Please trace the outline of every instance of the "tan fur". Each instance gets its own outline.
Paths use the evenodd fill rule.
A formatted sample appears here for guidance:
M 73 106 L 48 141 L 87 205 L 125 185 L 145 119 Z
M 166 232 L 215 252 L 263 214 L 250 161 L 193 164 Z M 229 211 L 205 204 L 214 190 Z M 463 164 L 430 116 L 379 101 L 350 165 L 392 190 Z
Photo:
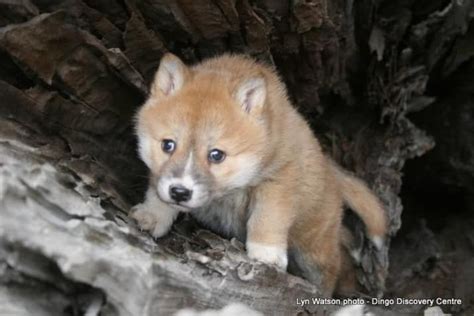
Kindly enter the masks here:
M 367 232 L 371 237 L 376 236 L 383 236 L 386 231 L 386 220 L 383 208 L 379 200 L 361 180 L 350 175 L 345 171 L 333 164 L 334 172 L 342 192 L 344 200 L 350 208 L 356 212 L 367 225 Z
M 205 201 L 197 207 L 175 206 L 181 211 L 189 211 L 199 220 L 217 230 L 246 240 L 250 257 L 269 263 L 274 263 L 286 269 L 286 251 L 294 252 L 299 259 L 294 259 L 301 266 L 303 276 L 321 285 L 324 295 L 331 296 L 339 277 L 342 261 L 346 266 L 348 259 L 344 259 L 341 247 L 343 205 L 344 201 L 355 210 L 365 223 L 370 236 L 384 237 L 386 228 L 384 213 L 379 201 L 362 181 L 350 176 L 323 154 L 320 145 L 302 116 L 290 105 L 284 86 L 276 74 L 269 68 L 244 57 L 226 55 L 205 61 L 193 67 L 186 67 L 175 56 L 167 55 L 162 63 L 158 74 L 164 83 L 153 83 L 151 96 L 137 115 L 137 129 L 142 157 L 151 169 L 150 192 L 161 185 L 161 181 L 183 165 L 192 156 L 193 168 L 203 185 Z M 247 91 L 252 105 L 249 110 L 239 104 L 239 89 L 246 80 L 258 88 Z M 207 162 L 207 154 L 213 147 L 223 150 L 227 156 L 222 163 L 214 164 Z M 169 212 L 162 208 L 152 211 L 154 203 L 147 201 L 137 207 L 139 223 L 145 212 Z M 171 154 L 164 153 L 159 143 L 164 139 L 177 140 L 176 150 Z M 173 76 L 185 82 L 176 90 L 173 84 Z M 254 91 L 264 91 L 265 97 L 263 104 L 258 103 L 259 95 Z M 322 272 L 322 280 L 317 279 L 319 274 L 310 272 L 314 266 Z M 265 82 L 264 90 L 259 90 L 258 82 Z M 223 205 L 232 209 L 220 209 Z M 175 218 L 173 213 L 166 218 Z

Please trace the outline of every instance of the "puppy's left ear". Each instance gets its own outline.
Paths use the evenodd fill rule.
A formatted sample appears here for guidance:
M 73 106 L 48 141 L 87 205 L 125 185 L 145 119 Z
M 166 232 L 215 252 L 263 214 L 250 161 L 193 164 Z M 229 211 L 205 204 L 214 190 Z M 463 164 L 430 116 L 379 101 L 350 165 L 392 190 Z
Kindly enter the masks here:
M 189 75 L 189 70 L 187 66 L 176 56 L 170 53 L 167 53 L 162 57 L 159 68 L 156 74 L 150 90 L 151 96 L 160 98 L 173 95 L 182 88 Z
M 267 95 L 266 80 L 262 77 L 255 77 L 248 79 L 244 80 L 237 88 L 234 94 L 234 97 L 244 111 L 250 114 L 259 114 L 264 107 Z

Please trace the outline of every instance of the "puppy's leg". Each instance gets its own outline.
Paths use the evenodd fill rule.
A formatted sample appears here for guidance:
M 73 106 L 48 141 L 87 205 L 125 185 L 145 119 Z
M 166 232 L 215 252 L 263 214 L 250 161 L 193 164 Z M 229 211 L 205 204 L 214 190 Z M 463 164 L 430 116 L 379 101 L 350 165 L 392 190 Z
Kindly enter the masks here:
M 323 297 L 331 297 L 334 291 L 340 275 L 341 267 L 341 249 L 337 244 L 331 245 L 321 243 L 325 240 L 320 240 L 319 242 L 315 242 L 310 246 L 306 245 L 304 249 L 300 249 L 303 255 L 298 263 L 302 269 L 302 276 L 320 288 Z
M 142 203 L 135 205 L 132 209 L 131 217 L 137 221 L 141 229 L 149 231 L 155 239 L 163 236 L 168 233 L 179 212 L 170 206 L 162 202 L 157 196 L 157 194 L 153 189 L 149 188 L 146 194 L 145 201 Z
M 353 295 L 360 290 L 359 284 L 357 280 L 357 274 L 355 265 L 352 258 L 349 254 L 347 249 L 341 246 L 341 268 L 335 290 L 335 294 L 343 296 L 349 296 Z
M 327 255 L 322 258 L 318 256 L 317 260 L 318 264 L 321 268 L 323 277 L 322 280 L 323 296 L 331 297 L 335 289 L 338 279 L 340 275 L 341 263 L 341 252 L 339 247 L 335 246 Z
M 280 268 L 286 270 L 288 263 L 287 247 L 289 230 L 295 216 L 291 200 L 292 200 L 287 188 L 276 183 L 270 183 L 262 185 L 256 189 L 250 217 L 247 223 L 247 239 L 246 244 L 248 256 L 262 262 L 275 265 Z
M 306 220 L 302 223 L 297 223 L 304 226 L 292 229 L 292 238 L 295 244 L 296 256 L 294 257 L 303 277 L 320 288 L 321 294 L 325 297 L 331 297 L 339 277 L 341 269 L 341 242 L 340 238 L 341 232 L 341 224 L 338 216 L 324 212 L 319 211 L 313 213 L 314 217 Z M 327 209 L 320 209 L 324 211 Z

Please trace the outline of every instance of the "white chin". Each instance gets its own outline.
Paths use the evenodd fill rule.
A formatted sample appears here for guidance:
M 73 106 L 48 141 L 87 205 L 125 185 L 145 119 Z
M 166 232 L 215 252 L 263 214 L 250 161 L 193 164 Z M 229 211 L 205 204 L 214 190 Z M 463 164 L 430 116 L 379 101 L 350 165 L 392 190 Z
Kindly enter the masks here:
M 197 204 L 192 202 L 194 201 L 188 201 L 191 202 L 191 205 L 188 205 L 185 203 L 178 204 L 167 196 L 162 196 L 159 191 L 157 195 L 160 200 L 175 209 L 182 212 L 189 212 L 197 208 L 202 207 L 203 203 L 198 202 L 199 205 L 194 205 Z
M 168 199 L 163 199 L 160 197 L 161 200 L 171 207 L 181 212 L 189 212 L 193 210 L 193 208 L 184 204 L 178 204 L 172 200 Z
M 188 212 L 192 211 L 192 209 L 188 207 L 181 205 L 172 203 L 168 204 L 175 209 L 182 212 Z

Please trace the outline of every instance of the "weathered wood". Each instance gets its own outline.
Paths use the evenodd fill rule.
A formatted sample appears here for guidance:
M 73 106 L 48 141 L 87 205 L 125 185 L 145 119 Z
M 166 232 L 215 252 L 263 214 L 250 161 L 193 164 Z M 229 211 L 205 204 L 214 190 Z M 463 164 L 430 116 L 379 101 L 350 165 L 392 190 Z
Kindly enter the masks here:
M 148 234 L 140 232 L 125 214 L 107 205 L 103 207 L 101 198 L 91 195 L 85 184 L 63 168 L 69 163 L 54 167 L 44 156 L 38 155 L 39 149 L 2 137 L 0 144 L 1 167 L 0 204 L 2 215 L 0 226 L 2 276 L 7 283 L 14 286 L 3 289 L 3 295 L 17 296 L 28 289 L 28 283 L 37 284 L 38 288 L 44 287 L 62 305 L 52 306 L 50 310 L 69 304 L 79 309 L 93 308 L 94 304 L 105 305 L 104 309 L 113 311 L 120 315 L 168 315 L 185 306 L 192 306 L 196 308 L 216 308 L 224 306 L 230 302 L 242 302 L 267 314 L 277 311 L 282 314 L 290 314 L 298 310 L 296 299 L 319 295 L 317 289 L 305 281 L 260 264 L 249 261 L 240 243 L 223 239 L 211 233 L 186 224 L 186 220 L 176 227 L 169 236 L 156 243 Z M 82 305 L 72 303 L 76 299 L 71 294 L 82 290 L 84 294 Z M 28 298 L 32 305 L 41 303 L 44 297 Z M 328 305 L 327 311 L 335 309 Z

